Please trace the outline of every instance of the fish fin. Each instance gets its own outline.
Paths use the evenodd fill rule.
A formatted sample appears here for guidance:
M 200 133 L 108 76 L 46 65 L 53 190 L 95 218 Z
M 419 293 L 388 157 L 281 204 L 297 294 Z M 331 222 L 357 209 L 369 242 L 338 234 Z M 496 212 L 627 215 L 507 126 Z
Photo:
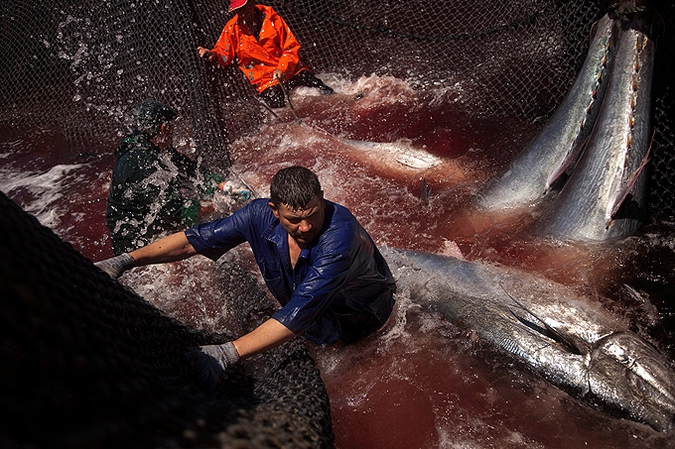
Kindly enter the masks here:
M 596 34 L 598 29 L 598 23 L 599 23 L 601 19 L 600 19 L 595 22 L 593 22 L 590 28 L 589 37 L 588 42 L 590 43 L 592 41 Z
M 648 161 L 651 153 L 652 146 L 650 143 L 650 146 L 639 166 L 634 173 L 629 176 L 622 184 L 613 202 L 610 214 L 609 222 L 616 216 L 618 211 L 632 189 L 639 176 L 642 172 Z
M 589 138 L 588 137 L 579 145 L 577 145 L 575 150 L 570 152 L 564 160 L 560 164 L 557 168 L 550 173 L 547 179 L 544 194 L 548 193 L 551 187 L 562 175 L 573 162 L 574 162 L 585 147 L 587 143 Z
M 511 310 L 511 312 L 516 319 L 528 327 L 557 342 L 572 354 L 579 355 L 583 354 L 583 351 L 568 338 L 558 331 L 549 325 L 535 314 L 518 301 L 509 293 L 505 289 L 501 281 L 500 280 L 499 285 L 506 294 L 518 307 L 526 312 L 541 324 L 528 320 L 519 316 Z
M 420 190 L 420 197 L 424 205 L 428 205 L 429 199 L 431 195 L 431 187 L 427 185 L 426 179 L 422 178 Z

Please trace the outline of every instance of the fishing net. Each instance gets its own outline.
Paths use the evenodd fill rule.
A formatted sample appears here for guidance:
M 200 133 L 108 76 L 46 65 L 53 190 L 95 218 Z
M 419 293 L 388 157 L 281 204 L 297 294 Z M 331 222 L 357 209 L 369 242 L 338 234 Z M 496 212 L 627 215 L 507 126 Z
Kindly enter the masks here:
M 235 67 L 215 68 L 198 59 L 196 46 L 212 47 L 229 17 L 227 0 L 156 0 L 84 2 L 73 0 L 58 0 L 47 3 L 31 0 L 6 0 L 0 7 L 0 43 L 4 61 L 0 69 L 0 123 L 15 127 L 56 126 L 76 149 L 98 144 L 108 146 L 124 128 L 133 105 L 152 96 L 178 107 L 183 119 L 179 125 L 196 150 L 213 166 L 229 167 L 228 144 L 259 127 L 266 113 L 255 97 L 255 92 Z M 464 114 L 514 117 L 540 127 L 567 93 L 584 59 L 592 23 L 608 10 L 607 2 L 541 0 L 450 2 L 432 3 L 420 1 L 382 0 L 367 2 L 352 0 L 268 1 L 286 19 L 302 45 L 302 58 L 318 73 L 336 73 L 352 79 L 371 74 L 390 75 L 406 80 L 418 90 L 461 84 Z M 666 52 L 673 47 L 674 9 L 673 2 L 660 2 L 654 33 L 659 42 L 655 80 L 655 126 L 652 150 L 652 213 L 674 215 L 673 162 L 675 137 L 673 133 L 673 58 Z
M 317 368 L 301 342 L 293 341 L 250 363 L 239 365 L 213 392 L 198 389 L 184 355 L 188 347 L 227 341 L 232 337 L 197 330 L 172 319 L 112 279 L 0 193 L 0 294 L 0 417 L 0 447 L 331 447 L 332 439 L 329 401 Z M 235 303 L 249 330 L 274 308 L 254 279 L 235 260 L 228 260 L 227 269 L 221 273 L 223 301 Z

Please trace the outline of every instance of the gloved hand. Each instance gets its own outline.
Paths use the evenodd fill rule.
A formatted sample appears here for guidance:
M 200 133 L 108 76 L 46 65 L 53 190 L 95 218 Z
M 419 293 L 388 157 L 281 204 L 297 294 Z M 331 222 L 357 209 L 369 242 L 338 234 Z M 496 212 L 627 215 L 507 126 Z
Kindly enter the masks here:
M 116 279 L 126 270 L 133 266 L 134 260 L 128 253 L 122 253 L 124 254 L 100 261 L 94 264 L 103 271 L 107 273 L 111 278 Z
M 204 388 L 209 390 L 213 388 L 226 370 L 239 360 L 239 355 L 235 347 L 231 341 L 221 345 L 209 345 L 192 348 L 186 353 L 186 357 L 193 363 L 192 369 L 196 376 L 199 384 Z

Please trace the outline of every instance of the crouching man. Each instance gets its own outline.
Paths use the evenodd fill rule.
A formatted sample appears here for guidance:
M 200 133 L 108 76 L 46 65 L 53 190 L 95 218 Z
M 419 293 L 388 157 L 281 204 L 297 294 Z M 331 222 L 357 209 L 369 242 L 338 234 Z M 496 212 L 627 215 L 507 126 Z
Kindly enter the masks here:
M 279 170 L 272 179 L 269 199 L 256 199 L 232 215 L 209 223 L 201 224 L 159 240 L 145 247 L 96 263 L 99 267 L 115 278 L 131 267 L 182 260 L 200 254 L 215 260 L 234 247 L 245 242 L 250 245 L 267 287 L 282 306 L 274 315 L 251 332 L 225 344 L 202 346 L 187 354 L 195 361 L 204 386 L 212 387 L 228 367 L 240 360 L 276 347 L 300 334 L 318 345 L 328 345 L 340 340 L 347 343 L 357 341 L 381 328 L 393 312 L 395 283 L 388 266 L 369 235 L 347 208 L 325 199 L 317 176 L 310 169 L 294 166 Z

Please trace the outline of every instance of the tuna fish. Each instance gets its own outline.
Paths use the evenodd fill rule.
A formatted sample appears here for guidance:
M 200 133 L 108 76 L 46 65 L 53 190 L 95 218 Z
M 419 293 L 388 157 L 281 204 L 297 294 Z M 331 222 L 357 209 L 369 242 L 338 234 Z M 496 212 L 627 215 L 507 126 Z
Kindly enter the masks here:
M 482 338 L 571 395 L 587 400 L 616 415 L 647 424 L 660 431 L 671 429 L 675 415 L 675 371 L 672 363 L 647 342 L 629 330 L 629 324 L 622 319 L 609 313 L 598 301 L 579 296 L 568 287 L 513 269 L 469 262 L 450 257 L 388 248 L 380 248 L 397 280 L 399 291 L 407 291 L 413 300 L 436 310 L 453 323 L 471 328 Z
M 616 20 L 616 30 L 619 38 L 606 96 L 588 144 L 574 170 L 549 213 L 542 215 L 539 229 L 540 233 L 571 240 L 602 241 L 624 237 L 634 234 L 643 222 L 646 205 L 646 172 L 644 168 L 648 158 L 651 136 L 651 89 L 655 50 L 653 41 L 645 33 Z
M 590 133 L 605 92 L 607 69 L 611 62 L 614 47 L 612 43 L 612 20 L 606 15 L 596 24 L 594 36 L 590 44 L 586 58 L 574 84 L 563 101 L 541 131 L 512 163 L 506 172 L 479 192 L 479 208 L 494 211 L 514 209 L 532 206 L 538 204 L 550 189 L 555 181 L 573 161 Z

